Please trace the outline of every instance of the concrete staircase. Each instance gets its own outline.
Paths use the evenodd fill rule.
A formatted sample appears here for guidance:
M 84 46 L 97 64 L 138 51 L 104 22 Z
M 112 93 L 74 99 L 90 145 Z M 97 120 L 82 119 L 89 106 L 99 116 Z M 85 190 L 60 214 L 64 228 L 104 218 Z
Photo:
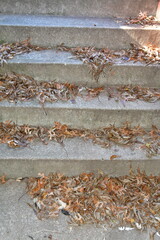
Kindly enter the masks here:
M 150 14 L 155 15 L 157 10 L 158 0 L 151 0 L 64 0 L 0 0 L 0 40 L 7 42 L 21 41 L 30 38 L 32 44 L 49 47 L 54 47 L 63 43 L 67 46 L 87 46 L 106 47 L 114 49 L 128 48 L 131 42 L 141 45 L 151 43 L 160 47 L 160 28 L 153 26 L 144 27 L 140 26 L 130 26 L 125 24 L 125 17 L 136 16 L 141 11 L 146 11 Z M 86 142 L 79 139 L 64 140 L 64 147 L 57 143 L 51 142 L 47 145 L 40 143 L 32 143 L 29 148 L 11 149 L 4 144 L 0 144 L 0 176 L 5 173 L 7 177 L 17 177 L 36 176 L 40 172 L 48 173 L 57 171 L 69 175 L 75 175 L 85 171 L 93 171 L 102 170 L 110 175 L 121 175 L 128 174 L 131 164 L 133 169 L 140 168 L 148 173 L 159 174 L 160 164 L 160 156 L 148 157 L 141 149 L 116 146 L 109 149 L 105 149 L 90 142 Z M 12 103 L 5 101 L 0 102 L 0 121 L 11 120 L 18 124 L 43 125 L 50 126 L 56 121 L 67 124 L 72 127 L 85 128 L 94 128 L 103 127 L 114 123 L 119 127 L 124 121 L 129 121 L 134 125 L 139 124 L 145 128 L 150 128 L 152 124 L 160 126 L 160 102 L 148 103 L 141 101 L 121 103 L 114 100 L 109 100 L 102 94 L 99 99 L 94 99 L 87 102 L 77 97 L 75 104 L 59 102 L 45 105 L 47 116 L 36 101 Z M 68 82 L 91 87 L 128 84 L 139 85 L 150 87 L 160 87 L 160 65 L 152 65 L 146 66 L 140 63 L 126 63 L 118 62 L 112 66 L 107 67 L 97 83 L 90 74 L 87 66 L 79 60 L 72 59 L 70 53 L 60 52 L 53 50 L 42 51 L 19 55 L 12 59 L 0 69 L 0 74 L 12 72 L 33 76 L 38 81 L 47 81 L 55 79 L 59 82 Z M 64 240 L 68 239 L 75 240 L 91 240 L 123 240 L 149 240 L 149 234 L 136 231 L 121 231 L 117 229 L 97 228 L 93 226 L 86 226 L 70 229 L 67 224 L 67 217 L 61 215 L 59 220 L 53 220 L 39 221 L 34 214 L 33 210 L 25 205 L 31 200 L 26 195 L 21 198 L 25 191 L 25 182 L 19 183 L 11 180 L 7 183 L 0 186 L 0 223 L 0 240 L 41 240 L 52 239 Z M 111 161 L 109 157 L 115 154 L 120 157 Z M 156 240 L 160 239 L 158 235 L 154 235 Z
M 156 14 L 156 9 L 158 4 L 157 0 L 137 1 L 137 3 L 131 0 L 99 1 L 94 0 L 80 1 L 66 0 L 68 1 L 57 1 L 49 0 L 40 2 L 27 0 L 23 1 L 17 0 L 8 0 L 4 1 L 0 1 L 1 5 L 0 24 L 0 40 L 7 42 L 21 41 L 30 38 L 32 44 L 49 47 L 54 47 L 63 43 L 67 46 L 87 46 L 106 47 L 114 49 L 128 48 L 131 42 L 136 44 L 143 45 L 151 43 L 160 46 L 160 30 L 158 26 L 130 26 L 125 24 L 125 18 L 131 16 L 136 16 L 140 11 L 146 11 L 150 14 Z M 38 172 L 62 171 L 66 174 L 77 174 L 82 171 L 95 171 L 98 169 L 102 169 L 109 174 L 117 175 L 126 174 L 131 164 L 135 168 L 140 167 L 149 173 L 158 174 L 159 170 L 158 168 L 160 159 L 159 156 L 148 158 L 142 150 L 136 149 L 128 149 L 116 146 L 110 149 L 103 149 L 92 144 L 78 140 L 65 140 L 65 150 L 60 146 L 55 143 L 51 143 L 46 146 L 40 143 L 33 144 L 30 148 L 18 149 L 10 149 L 5 145 L 0 145 L 0 174 L 4 173 L 10 177 L 26 176 L 37 175 Z M 0 103 L 0 121 L 11 120 L 18 124 L 42 125 L 51 126 L 55 120 L 73 127 L 84 128 L 94 128 L 103 127 L 114 123 L 118 126 L 124 122 L 128 121 L 135 125 L 139 124 L 145 128 L 150 128 L 152 124 L 156 125 L 160 128 L 160 103 L 148 103 L 141 101 L 121 103 L 114 100 L 108 100 L 106 96 L 101 95 L 100 99 L 95 99 L 87 102 L 81 99 L 77 98 L 75 105 L 70 102 L 64 103 L 59 102 L 45 105 L 47 115 L 45 115 L 41 107 L 36 101 L 12 103 L 4 101 Z M 38 52 L 33 52 L 16 56 L 6 64 L 0 68 L 0 73 L 4 73 L 15 72 L 32 76 L 38 81 L 55 79 L 60 82 L 67 82 L 90 86 L 102 86 L 128 84 L 139 84 L 143 86 L 154 87 L 160 87 L 160 66 L 156 65 L 146 66 L 140 63 L 126 63 L 118 62 L 112 66 L 109 66 L 100 77 L 98 84 L 89 74 L 87 66 L 79 60 L 72 59 L 70 53 L 64 52 L 58 52 L 54 50 L 46 50 Z M 118 160 L 110 161 L 110 156 L 114 154 L 120 155 Z
M 153 44 L 157 45 L 160 44 L 160 34 L 157 27 L 147 27 L 147 29 L 143 27 L 127 26 L 124 20 L 111 18 L 102 18 L 74 17 L 58 16 L 26 15 L 4 15 L 2 14 L 0 19 L 1 25 L 0 32 L 0 36 L 2 36 L 2 40 L 9 42 L 13 42 L 24 39 L 31 38 L 31 43 L 41 46 L 46 46 L 53 47 L 63 43 L 67 46 L 71 47 L 78 46 L 95 46 L 99 48 L 106 47 L 106 42 L 108 48 L 115 49 L 126 48 L 130 47 L 130 43 L 136 43 L 142 45 Z

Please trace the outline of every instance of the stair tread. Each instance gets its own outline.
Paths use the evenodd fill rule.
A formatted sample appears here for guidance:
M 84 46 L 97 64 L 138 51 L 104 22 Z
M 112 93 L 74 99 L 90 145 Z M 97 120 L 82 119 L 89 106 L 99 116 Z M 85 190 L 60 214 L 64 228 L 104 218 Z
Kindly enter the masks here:
M 0 164 L 1 166 L 0 171 L 0 175 L 7 174 L 5 175 L 9 177 L 30 176 L 37 176 L 38 172 L 43 172 L 47 174 L 51 172 L 61 172 L 68 175 L 74 175 L 78 174 L 82 172 L 96 172 L 101 169 L 104 173 L 115 176 L 128 174 L 131 167 L 136 171 L 139 167 L 142 171 L 145 170 L 147 174 L 159 174 L 160 156 L 153 156 L 152 158 L 147 156 L 146 152 L 141 149 L 137 146 L 130 147 L 114 145 L 110 148 L 102 148 L 101 146 L 93 144 L 89 139 L 89 141 L 85 141 L 81 139 L 76 138 L 72 139 L 68 139 L 64 140 L 64 147 L 58 143 L 54 142 L 50 142 L 46 145 L 40 142 L 36 142 L 32 143 L 28 146 L 23 148 L 14 149 L 10 148 L 5 144 L 0 144 Z M 110 160 L 111 155 L 118 155 L 114 160 Z
M 68 28 L 72 27 L 81 28 L 106 28 L 115 29 L 119 28 L 124 29 L 159 29 L 160 27 L 159 25 L 155 25 L 151 26 L 151 25 L 147 26 L 137 25 L 128 25 L 126 24 L 124 19 L 111 18 L 105 17 L 107 18 L 84 17 L 72 17 L 44 15 L 20 15 L 4 14 L 0 14 L 0 25 L 22 26 L 35 27 L 63 27 Z
M 32 208 L 27 205 L 27 203 L 33 204 L 33 202 L 26 192 L 26 186 L 25 182 L 17 182 L 13 180 L 10 180 L 4 184 L 0 185 L 0 209 L 1 213 L 0 217 L 1 223 L 1 231 L 0 235 L 1 239 L 10 240 L 16 239 L 20 239 L 27 240 L 32 238 L 36 240 L 42 240 L 51 239 L 51 235 L 55 239 L 71 240 L 80 239 L 88 240 L 93 239 L 93 240 L 102 239 L 109 240 L 113 239 L 134 240 L 138 239 L 141 240 L 149 240 L 149 232 L 144 232 L 136 230 L 128 231 L 121 231 L 117 228 L 111 229 L 106 226 L 102 226 L 97 227 L 94 225 L 86 225 L 75 227 L 68 224 L 69 218 L 66 216 L 60 213 L 59 217 L 54 219 L 38 220 Z M 155 240 L 159 240 L 158 234 L 155 234 Z
M 70 52 L 60 51 L 59 51 L 55 49 L 50 49 L 52 50 L 33 51 L 29 53 L 25 53 L 14 56 L 12 59 L 7 60 L 7 64 L 18 63 L 22 64 L 20 63 L 39 64 L 61 64 L 68 65 L 66 64 L 80 65 L 84 65 L 83 61 L 82 61 L 78 59 L 72 54 Z M 117 58 L 117 59 L 114 60 L 114 65 L 131 66 L 142 66 L 146 67 L 146 63 L 141 62 L 137 61 L 138 62 L 128 61 L 128 62 Z M 147 69 L 149 67 L 155 66 L 154 67 L 160 68 L 160 66 L 157 62 L 157 64 L 153 64 L 147 65 Z
M 7 60 L 7 64 L 0 68 L 0 73 L 4 73 L 15 72 L 32 76 L 38 81 L 49 81 L 54 79 L 59 82 L 68 82 L 73 83 L 77 85 L 92 86 L 103 86 L 125 84 L 135 84 L 149 87 L 160 87 L 159 74 L 160 76 L 160 64 L 151 64 L 147 66 L 143 63 L 139 62 L 126 62 L 119 59 L 113 65 L 104 67 L 104 71 L 100 76 L 98 82 L 93 78 L 88 65 L 83 63 L 83 61 L 75 58 L 71 53 L 62 51 L 58 51 L 55 49 L 50 49 L 52 50 L 35 51 L 28 53 L 17 55 L 12 59 Z
M 149 26 L 133 25 L 127 25 L 123 19 L 107 18 L 100 18 L 72 17 L 66 17 L 46 15 L 8 15 L 0 14 L 0 34 L 5 42 L 13 42 L 18 40 L 20 41 L 29 38 L 31 39 L 31 43 L 36 45 L 43 46 L 48 46 L 52 47 L 57 45 L 63 43 L 68 46 L 95 46 L 99 48 L 106 47 L 115 49 L 124 48 L 128 48 L 131 42 L 141 45 L 153 44 L 154 45 L 160 46 L 159 33 L 160 26 L 158 25 Z
M 40 142 L 35 142 L 30 144 L 29 147 L 19 148 L 18 149 L 10 148 L 5 144 L 0 144 L 0 150 L 1 154 L 0 156 L 0 160 L 4 159 L 9 159 L 24 160 L 28 159 L 33 160 L 45 160 L 43 161 L 52 160 L 62 160 L 66 161 L 71 160 L 87 161 L 92 160 L 97 161 L 95 160 L 111 161 L 110 158 L 113 154 L 119 156 L 114 160 L 115 162 L 120 161 L 137 161 L 137 160 L 141 161 L 150 160 L 150 161 L 155 160 L 160 160 L 160 156 L 154 156 L 151 158 L 147 156 L 145 151 L 139 148 L 139 144 L 131 147 L 126 146 L 114 145 L 110 148 L 104 148 L 98 145 L 92 143 L 90 140 L 86 141 L 78 138 L 73 139 L 68 139 L 64 140 L 64 146 L 56 142 L 50 142 L 46 145 Z
M 108 125 L 113 124 L 117 126 L 121 126 L 126 121 L 130 122 L 134 125 L 140 125 L 145 128 L 150 128 L 152 124 L 158 127 L 160 126 L 159 120 L 160 106 L 159 102 L 154 103 L 140 102 L 141 101 L 133 102 L 128 102 L 124 103 L 120 102 L 116 102 L 114 99 L 108 100 L 108 97 L 101 97 L 86 101 L 80 98 L 76 98 L 76 102 L 74 105 L 71 101 L 67 102 L 47 103 L 44 106 L 44 110 L 42 107 L 36 100 L 26 102 L 10 103 L 6 101 L 0 102 L 0 120 L 2 121 L 11 120 L 18 124 L 40 125 L 49 126 L 55 121 L 63 123 L 75 128 L 90 128 L 90 129 L 108 126 Z
M 60 101 L 52 103 L 50 103 L 46 102 L 44 106 L 45 106 L 46 111 L 48 109 L 55 109 L 59 108 L 66 109 L 84 109 L 93 110 L 91 109 L 100 110 L 113 110 L 118 111 L 116 110 L 121 110 L 128 111 L 126 110 L 140 111 L 144 110 L 148 111 L 156 111 L 154 110 L 160 111 L 160 106 L 159 101 L 152 103 L 146 102 L 139 100 L 133 101 L 120 101 L 122 100 L 117 101 L 113 99 L 108 99 L 108 97 L 104 94 L 100 94 L 99 97 L 94 98 L 89 100 L 86 100 L 80 97 L 75 98 L 75 103 L 73 103 L 70 100 L 66 102 Z M 0 102 L 0 108 L 16 108 L 35 108 L 41 109 L 42 107 L 40 103 L 36 100 L 29 101 L 23 102 L 18 101 L 17 103 L 12 103 L 5 100 Z

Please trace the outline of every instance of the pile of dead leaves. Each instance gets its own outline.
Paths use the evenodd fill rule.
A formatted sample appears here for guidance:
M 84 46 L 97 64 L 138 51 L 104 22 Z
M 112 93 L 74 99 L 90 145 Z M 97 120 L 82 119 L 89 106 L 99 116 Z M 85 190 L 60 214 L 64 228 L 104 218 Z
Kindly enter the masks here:
M 18 55 L 24 53 L 28 53 L 32 51 L 39 51 L 45 49 L 47 49 L 46 48 L 35 46 L 30 44 L 30 43 L 29 39 L 28 39 L 21 42 L 11 43 L 6 43 L 0 44 L 0 66 L 7 62 L 8 59 L 12 59 L 15 55 Z
M 148 88 L 140 86 L 126 85 L 121 85 L 123 86 L 115 87 L 108 87 L 107 90 L 107 96 L 108 94 L 109 98 L 113 98 L 117 100 L 121 100 L 122 99 L 126 101 L 132 101 L 141 100 L 147 102 L 155 102 L 160 100 L 160 89 L 156 88 Z
M 95 79 L 98 81 L 99 78 L 101 73 L 103 72 L 105 67 L 108 66 L 112 65 L 116 63 L 116 61 L 125 62 L 133 61 L 134 62 L 141 62 L 147 64 L 147 65 L 152 63 L 159 64 L 160 62 L 160 48 L 153 47 L 152 45 L 149 46 L 139 47 L 134 44 L 131 44 L 131 48 L 129 49 L 123 49 L 118 51 L 110 50 L 107 48 L 98 49 L 94 47 L 78 47 L 70 48 L 62 45 L 57 48 L 57 49 L 61 51 L 65 51 L 69 52 L 73 54 L 75 58 L 79 59 L 89 66 L 93 77 Z
M 10 102 L 25 101 L 31 100 L 35 98 L 42 104 L 46 102 L 69 101 L 69 99 L 72 103 L 76 103 L 76 97 L 80 97 L 86 100 L 91 100 L 91 99 L 99 96 L 103 92 L 109 99 L 113 98 L 116 100 L 134 101 L 138 99 L 148 102 L 155 102 L 160 100 L 160 89 L 156 88 L 147 88 L 140 86 L 125 85 L 118 87 L 111 87 L 105 88 L 103 87 L 91 88 L 84 86 L 77 86 L 73 84 L 67 83 L 59 83 L 54 81 L 42 82 L 38 82 L 29 76 L 12 73 L 10 74 L 0 75 L 0 101 L 7 100 Z
M 158 232 L 160 229 L 160 177 L 151 175 L 149 176 L 139 170 L 136 174 L 131 170 L 129 175 L 118 177 L 110 177 L 102 173 L 96 175 L 92 173 L 82 173 L 78 176 L 68 177 L 60 173 L 45 175 L 40 173 L 38 178 L 29 178 L 28 183 L 28 194 L 32 197 L 34 204 L 30 205 L 33 209 L 39 219 L 58 217 L 60 210 L 64 214 L 69 216 L 71 224 L 98 223 L 108 224 L 110 227 L 121 226 L 128 226 L 139 229 L 144 230 L 148 227 L 153 228 Z
M 130 124 L 126 123 L 121 127 L 117 127 L 113 125 L 111 125 L 105 128 L 92 130 L 86 129 L 75 129 L 55 121 L 55 125 L 50 128 L 37 126 L 17 125 L 9 121 L 6 122 L 0 122 L 0 143 L 7 143 L 9 147 L 15 148 L 20 147 L 25 147 L 29 145 L 29 143 L 34 141 L 39 140 L 46 144 L 49 141 L 55 141 L 59 143 L 64 145 L 64 140 L 70 138 L 80 138 L 84 140 L 90 140 L 94 143 L 106 148 L 111 146 L 113 143 L 124 146 L 136 146 L 143 149 L 147 151 L 147 153 L 151 156 L 155 155 L 160 154 L 160 130 L 154 125 L 150 131 L 146 131 L 139 126 L 131 127 Z
M 127 50 L 123 49 L 118 51 L 110 50 L 107 48 L 98 49 L 94 47 L 78 47 L 72 48 L 66 47 L 62 45 L 56 48 L 59 49 L 57 50 L 70 52 L 78 59 L 79 59 L 85 63 L 90 67 L 90 70 L 94 79 L 98 80 L 100 75 L 104 70 L 105 67 L 114 64 L 117 60 L 120 61 L 132 61 L 136 62 L 139 61 L 147 64 L 156 63 L 156 64 L 160 63 L 160 48 L 159 48 L 152 46 L 145 46 L 140 48 L 134 44 L 131 44 L 131 48 Z M 47 48 L 31 45 L 29 39 L 26 40 L 21 42 L 13 43 L 10 44 L 6 43 L 0 45 L 0 65 L 3 65 L 7 60 L 12 58 L 16 55 L 24 53 L 28 53 L 32 51 L 38 51 L 42 50 L 47 49 Z
M 7 99 L 8 101 L 12 102 L 23 101 L 27 101 L 32 99 L 35 98 L 42 104 L 46 102 L 56 102 L 60 100 L 62 101 L 66 101 L 70 100 L 74 103 L 76 97 L 79 96 L 88 99 L 93 98 L 97 96 L 102 92 L 104 88 L 102 87 L 93 88 L 83 87 L 79 87 L 73 84 L 67 83 L 59 83 L 54 81 L 42 82 L 38 82 L 29 76 L 12 73 L 13 74 L 10 74 L 0 75 L 0 101 Z
M 155 63 L 156 64 L 160 64 L 160 48 L 150 45 L 142 47 L 138 47 L 134 44 L 131 44 L 131 49 L 126 50 L 124 54 L 125 57 L 129 59 L 126 61 L 141 62 L 147 64 L 147 65 Z
M 94 47 L 80 47 L 70 48 L 62 45 L 58 47 L 58 50 L 63 51 L 71 52 L 75 57 L 79 59 L 85 63 L 89 65 L 92 75 L 94 78 L 94 79 L 98 80 L 99 78 L 99 76 L 103 71 L 105 67 L 105 66 L 112 65 L 113 63 L 113 56 L 111 52 L 106 48 L 102 49 L 98 49 Z
M 139 24 L 143 26 L 148 25 L 156 25 L 160 24 L 160 21 L 157 20 L 156 17 L 147 15 L 147 12 L 140 12 L 138 16 L 133 18 L 131 17 L 128 19 L 127 19 L 126 23 L 129 24 Z

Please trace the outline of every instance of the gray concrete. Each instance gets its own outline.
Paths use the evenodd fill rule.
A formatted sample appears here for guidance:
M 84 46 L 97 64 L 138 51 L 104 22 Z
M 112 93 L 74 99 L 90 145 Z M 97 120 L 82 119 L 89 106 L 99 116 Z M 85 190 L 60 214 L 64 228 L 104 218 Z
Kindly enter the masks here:
M 59 171 L 69 175 L 77 174 L 84 171 L 93 171 L 102 170 L 110 175 L 118 175 L 127 174 L 132 164 L 133 170 L 139 167 L 148 173 L 159 174 L 159 156 L 150 158 L 136 146 L 131 149 L 114 146 L 110 149 L 104 149 L 89 142 L 85 142 L 78 139 L 64 141 L 64 147 L 56 143 L 50 142 L 47 146 L 40 143 L 34 143 L 25 148 L 11 149 L 5 144 L 0 144 L 0 176 L 5 173 L 8 177 L 35 176 L 40 172 L 46 173 Z M 130 27 L 119 21 L 108 19 L 59 17 L 47 16 L 28 16 L 0 15 L 0 40 L 11 42 L 31 38 L 31 43 L 46 46 L 55 46 L 61 43 L 70 46 L 90 46 L 116 48 L 128 48 L 131 41 L 142 45 L 149 43 L 160 45 L 160 38 L 159 27 Z M 76 104 L 59 102 L 59 103 L 45 105 L 46 115 L 41 107 L 36 101 L 16 104 L 5 102 L 0 102 L 0 121 L 11 120 L 19 124 L 27 123 L 33 125 L 52 125 L 54 121 L 60 121 L 74 127 L 84 127 L 89 128 L 105 126 L 111 123 L 119 124 L 127 120 L 137 125 L 138 123 L 147 128 L 152 124 L 160 126 L 158 119 L 160 110 L 159 103 L 149 104 L 138 101 L 134 103 L 117 103 L 113 100 L 108 101 L 103 95 L 99 98 L 86 103 L 83 99 L 76 99 Z M 26 191 L 24 182 L 20 183 L 11 180 L 5 184 L 0 186 L 0 240 L 46 240 L 51 233 L 54 240 L 91 240 L 129 240 L 149 240 L 149 233 L 141 233 L 134 230 L 129 232 L 109 229 L 105 226 L 98 227 L 92 226 L 72 227 L 67 224 L 68 217 L 61 215 L 58 219 L 41 221 L 37 219 L 33 211 L 26 203 L 31 201 L 27 195 L 18 200 Z M 136 15 L 141 10 L 147 10 L 153 15 L 156 10 L 157 2 L 139 1 L 136 5 L 132 0 L 110 1 L 106 2 L 93 0 L 92 3 L 88 0 L 82 4 L 81 1 L 51 1 L 18 1 L 0 0 L 2 13 L 21 13 L 67 15 L 104 17 L 109 16 L 125 16 Z M 10 61 L 9 65 L 1 69 L 1 73 L 7 71 L 15 71 L 33 76 L 39 80 L 51 80 L 56 78 L 60 81 L 76 82 L 75 78 L 77 74 L 77 83 L 91 82 L 91 78 L 89 78 L 87 66 L 82 65 L 80 61 L 69 59 L 65 60 L 67 54 L 61 56 L 47 52 L 20 56 Z M 159 86 L 158 77 L 160 68 L 151 66 L 145 69 L 141 64 L 131 65 L 118 63 L 109 69 L 111 75 L 115 74 L 113 85 L 122 84 L 124 75 L 127 83 L 139 83 L 142 75 L 143 85 L 152 86 Z M 116 160 L 109 160 L 112 154 L 120 155 Z M 102 77 L 101 84 L 105 82 L 106 78 Z M 132 68 L 131 72 L 126 71 L 129 66 Z M 114 78 L 110 77 L 107 84 Z M 47 57 L 43 59 L 44 53 Z M 132 76 L 133 71 L 137 73 Z M 157 234 L 155 240 L 159 239 Z
M 73 83 L 79 85 L 86 85 L 91 87 L 100 86 L 127 84 L 140 85 L 150 87 L 160 87 L 160 65 L 151 65 L 147 66 L 141 63 L 124 62 L 120 61 L 116 62 L 113 66 L 108 66 L 104 69 L 104 73 L 101 74 L 98 82 L 93 79 L 89 66 L 85 64 L 81 61 L 74 58 L 70 53 L 64 52 L 58 52 L 54 50 L 46 50 L 44 51 L 27 53 L 25 54 L 15 56 L 12 60 L 8 60 L 8 64 L 4 64 L 4 66 L 0 68 L 0 74 L 12 72 L 16 72 L 22 74 L 30 75 L 39 81 L 48 81 L 55 80 L 59 82 L 68 82 Z
M 147 156 L 146 152 L 141 149 L 139 145 L 135 145 L 131 147 L 114 145 L 110 148 L 103 148 L 99 145 L 95 145 L 90 141 L 86 141 L 79 139 L 68 139 L 64 141 L 64 147 L 58 143 L 54 142 L 49 142 L 46 146 L 42 143 L 31 143 L 28 147 L 20 148 L 16 149 L 10 148 L 5 144 L 0 144 L 0 175 L 5 173 L 8 177 L 31 176 L 37 176 L 38 172 L 43 172 L 47 174 L 51 172 L 62 172 L 68 175 L 74 175 L 79 174 L 86 171 L 92 171 L 97 172 L 98 170 L 102 170 L 107 174 L 116 176 L 128 174 L 131 165 L 133 169 L 137 170 L 139 166 L 141 170 L 145 170 L 147 174 L 160 174 L 160 156 L 155 156 L 151 158 Z M 114 159 L 115 160 L 110 160 L 111 155 L 117 155 L 120 156 Z
M 136 16 L 141 10 L 142 12 L 146 11 L 150 14 L 155 15 L 157 6 L 157 0 L 136 0 L 136 2 L 131 0 L 40 0 L 42 1 L 34 0 L 22 0 L 24 1 L 18 0 L 0 0 L 1 9 L 0 10 L 1 13 L 22 14 L 47 14 L 54 15 L 77 16 L 100 17 L 114 16 L 117 17 L 125 17 Z
M 26 186 L 25 182 L 17 182 L 13 180 L 9 180 L 6 184 L 0 186 L 0 213 L 1 211 L 0 220 L 0 240 L 31 240 L 30 236 L 35 240 L 49 240 L 48 236 L 51 235 L 53 240 L 92 240 L 132 240 L 149 240 L 149 232 L 141 232 L 137 230 L 125 231 L 121 231 L 117 228 L 113 229 L 110 229 L 105 225 L 97 227 L 93 225 L 86 225 L 77 227 L 68 225 L 68 216 L 63 215 L 61 214 L 57 219 L 43 220 L 42 221 L 38 220 L 32 209 L 26 203 L 33 203 L 29 196 L 25 194 L 26 190 Z M 154 240 L 158 240 L 160 239 L 156 233 Z
M 109 100 L 107 96 L 101 94 L 99 98 L 95 98 L 91 100 L 87 101 L 79 97 L 75 99 L 76 103 L 66 102 L 46 103 L 44 107 L 46 112 L 37 101 L 19 102 L 15 104 L 5 101 L 0 102 L 0 121 L 12 120 L 14 122 L 18 124 L 43 125 L 50 126 L 56 121 L 67 124 L 72 127 L 81 128 L 90 128 L 90 129 L 108 126 L 110 124 L 116 124 L 116 126 L 120 126 L 126 121 L 130 122 L 134 125 L 140 125 L 145 128 L 150 128 L 153 124 L 160 128 L 160 123 L 159 119 L 160 113 L 160 106 L 159 102 L 151 103 L 144 102 L 140 101 L 132 102 L 127 102 L 121 101 L 117 102 L 113 99 Z
M 11 42 L 20 41 L 31 37 L 31 43 L 42 46 L 56 46 L 62 43 L 68 46 L 87 46 L 106 47 L 115 49 L 126 48 L 130 47 L 130 42 L 142 45 L 152 44 L 160 47 L 160 26 L 148 26 L 144 27 L 140 26 L 131 26 L 125 25 L 124 21 L 117 21 L 116 19 L 104 18 L 87 18 L 65 17 L 44 16 L 12 15 L 0 15 L 0 32 L 1 40 L 4 40 L 6 42 Z

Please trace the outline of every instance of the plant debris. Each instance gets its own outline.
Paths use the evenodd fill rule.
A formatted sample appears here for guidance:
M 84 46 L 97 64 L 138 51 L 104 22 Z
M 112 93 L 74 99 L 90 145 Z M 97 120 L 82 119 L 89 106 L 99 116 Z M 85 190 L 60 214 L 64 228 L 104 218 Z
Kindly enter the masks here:
M 6 43 L 0 44 L 0 66 L 7 62 L 8 59 L 12 59 L 15 55 L 18 55 L 24 53 L 28 53 L 32 51 L 38 51 L 46 49 L 46 48 L 33 45 L 31 45 L 29 39 L 23 41 L 14 43 Z
M 2 184 L 6 183 L 7 179 L 6 181 L 6 176 L 4 175 L 2 176 L 0 176 L 0 184 Z
M 76 47 L 72 48 L 61 45 L 56 48 L 60 51 L 65 51 L 69 52 L 73 54 L 75 58 L 79 59 L 88 65 L 89 65 L 93 78 L 98 81 L 100 74 L 102 74 L 107 66 L 110 66 L 116 63 L 116 61 L 123 61 L 121 62 L 131 61 L 135 62 L 139 61 L 144 63 L 148 65 L 152 63 L 159 64 L 160 62 L 160 48 L 151 45 L 147 46 L 139 47 L 136 45 L 131 43 L 131 49 L 122 49 L 118 51 L 112 50 L 107 49 L 109 48 L 103 48 L 99 49 L 94 47 Z M 24 53 L 28 53 L 32 51 L 38 51 L 47 49 L 49 48 L 31 45 L 29 39 L 28 39 L 21 42 L 11 43 L 10 44 L 6 43 L 0 44 L 0 66 L 7 62 L 7 59 L 11 59 L 16 55 Z
M 134 101 L 138 99 L 143 101 L 150 102 L 155 102 L 160 100 L 160 89 L 156 88 L 147 88 L 140 86 L 125 85 L 118 87 L 106 87 L 108 88 L 101 87 L 91 88 L 84 86 L 77 86 L 73 84 L 67 83 L 59 83 L 54 81 L 44 82 L 39 82 L 28 76 L 24 75 L 20 75 L 15 73 L 0 75 L 0 101 L 7 100 L 10 102 L 24 101 L 28 101 L 33 99 L 37 99 L 42 106 L 46 102 L 69 101 L 69 99 L 72 103 L 76 103 L 76 97 L 80 97 L 86 100 L 91 100 L 91 99 L 99 96 L 103 92 L 109 99 L 113 98 L 116 100 Z
M 131 49 L 126 50 L 125 54 L 124 52 L 124 57 L 128 58 L 128 60 L 126 61 L 141 62 L 147 64 L 147 65 L 155 63 L 156 64 L 160 64 L 160 49 L 159 47 L 155 47 L 152 45 L 145 46 L 141 47 L 136 46 L 136 45 L 131 43 Z
M 136 85 L 137 86 L 129 85 L 121 85 L 123 86 L 115 87 L 108 87 L 107 90 L 107 96 L 108 94 L 109 98 L 113 98 L 119 100 L 124 99 L 122 100 L 128 101 L 132 101 L 141 100 L 147 102 L 155 102 L 160 100 L 160 89 L 158 88 L 149 88 Z
M 84 140 L 90 140 L 94 143 L 106 148 L 110 147 L 113 143 L 116 144 L 129 147 L 136 144 L 140 148 L 146 150 L 148 155 L 152 156 L 160 154 L 160 130 L 156 126 L 152 126 L 152 129 L 149 131 L 144 130 L 142 127 L 138 126 L 132 127 L 129 123 L 125 123 L 122 127 L 116 127 L 115 125 L 111 125 L 107 127 L 99 129 L 89 130 L 91 129 L 79 129 L 71 128 L 64 124 L 58 123 L 60 122 L 55 122 L 54 126 L 50 128 L 37 126 L 21 125 L 17 125 L 10 121 L 0 122 L 0 143 L 6 143 L 9 147 L 13 148 L 22 147 L 28 147 L 29 143 L 34 141 L 39 140 L 46 144 L 49 141 L 55 141 L 62 144 L 65 139 L 72 138 L 80 138 Z
M 147 15 L 147 12 L 141 12 L 141 10 L 138 16 L 133 18 L 131 17 L 128 19 L 127 19 L 126 23 L 129 24 L 139 24 L 143 26 L 148 25 L 156 25 L 160 24 L 160 21 L 157 20 L 156 17 L 149 15 Z
M 82 63 L 88 64 L 91 70 L 92 76 L 97 82 L 99 78 L 101 73 L 103 72 L 105 67 L 108 66 L 112 65 L 116 63 L 116 61 L 127 62 L 131 61 L 136 62 L 138 61 L 147 64 L 147 65 L 152 63 L 159 64 L 160 62 L 160 48 L 152 46 L 152 45 L 141 47 L 139 47 L 135 44 L 131 43 L 131 48 L 129 49 L 124 49 L 117 51 L 106 48 L 99 49 L 94 47 L 76 47 L 72 48 L 61 45 L 56 48 L 61 51 L 65 51 L 69 52 L 74 55 L 77 59 L 79 59 L 84 62 Z
M 120 226 L 129 226 L 141 230 L 147 230 L 147 228 L 153 228 L 158 232 L 160 228 L 160 176 L 147 175 L 145 172 L 141 172 L 139 168 L 136 174 L 131 169 L 129 175 L 117 177 L 110 177 L 102 173 L 98 174 L 90 173 L 82 173 L 77 176 L 68 177 L 60 173 L 50 174 L 46 176 L 40 173 L 38 178 L 32 177 L 28 179 L 28 193 L 32 198 L 34 203 L 32 207 L 38 218 L 41 219 L 57 217 L 61 211 L 70 218 L 70 224 L 74 224 L 79 225 L 87 223 L 107 224 L 111 227 Z
M 57 49 L 61 51 L 65 51 L 70 52 L 74 55 L 84 63 L 88 64 L 91 70 L 91 71 L 93 78 L 97 80 L 98 82 L 99 76 L 103 71 L 105 67 L 105 66 L 112 65 L 113 63 L 113 56 L 110 51 L 110 50 L 106 48 L 102 49 L 98 49 L 94 47 L 80 47 L 70 48 L 62 45 L 57 47 Z
M 17 73 L 14 73 L 10 74 L 0 75 L 0 101 L 7 99 L 8 101 L 13 102 L 22 101 L 26 101 L 30 100 L 34 98 L 37 98 L 39 102 L 43 104 L 46 102 L 55 102 L 60 100 L 63 101 L 67 101 L 69 100 L 74 101 L 76 96 L 84 97 L 88 99 L 93 98 L 97 96 L 102 92 L 104 88 L 102 87 L 91 88 L 85 87 L 79 87 L 73 84 L 67 83 L 59 83 L 54 81 L 46 82 L 38 82 L 29 76 L 16 74 Z

